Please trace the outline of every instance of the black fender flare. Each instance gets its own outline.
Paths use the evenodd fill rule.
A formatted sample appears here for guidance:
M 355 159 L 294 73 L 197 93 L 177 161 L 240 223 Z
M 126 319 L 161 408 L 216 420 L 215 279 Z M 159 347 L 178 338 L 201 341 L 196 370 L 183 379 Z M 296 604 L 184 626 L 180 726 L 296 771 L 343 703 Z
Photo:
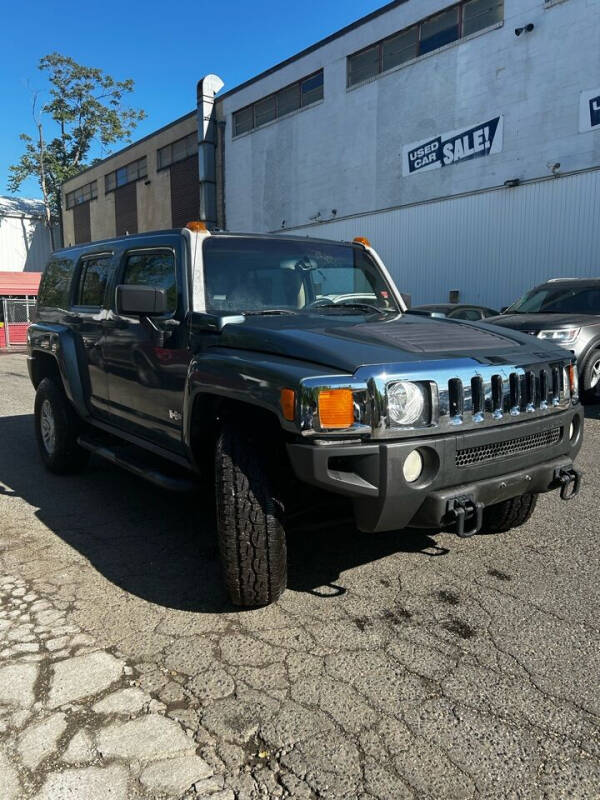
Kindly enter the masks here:
M 277 419 L 282 430 L 298 435 L 299 431 L 296 421 L 286 420 L 283 416 L 280 399 L 282 388 L 298 389 L 303 378 L 331 374 L 335 371 L 313 363 L 287 359 L 283 356 L 247 350 L 239 350 L 227 348 L 216 348 L 197 355 L 191 360 L 188 371 L 183 408 L 183 440 L 186 451 L 191 452 L 191 434 L 195 402 L 199 395 L 208 395 L 245 404 L 270 413 Z
M 31 325 L 29 329 L 29 336 L 30 358 L 35 360 L 37 353 L 49 355 L 56 361 L 66 395 L 80 417 L 89 419 L 90 413 L 86 398 L 89 394 L 89 387 L 86 395 L 87 378 L 82 377 L 80 366 L 79 348 L 76 337 L 70 329 L 65 326 L 54 324 L 37 322 Z

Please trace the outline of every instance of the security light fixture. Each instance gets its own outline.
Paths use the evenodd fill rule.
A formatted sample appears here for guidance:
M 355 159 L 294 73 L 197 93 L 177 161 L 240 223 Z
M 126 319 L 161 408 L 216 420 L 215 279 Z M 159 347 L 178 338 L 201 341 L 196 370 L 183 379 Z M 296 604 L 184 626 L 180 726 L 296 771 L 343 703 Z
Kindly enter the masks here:
M 517 37 L 521 35 L 523 32 L 527 32 L 527 33 L 531 32 L 534 28 L 534 24 L 532 23 L 528 23 L 527 25 L 515 28 L 514 32 Z
M 515 178 L 513 179 L 509 179 L 504 182 L 504 186 L 508 188 L 511 188 L 516 187 L 520 185 L 520 180 L 519 178 Z

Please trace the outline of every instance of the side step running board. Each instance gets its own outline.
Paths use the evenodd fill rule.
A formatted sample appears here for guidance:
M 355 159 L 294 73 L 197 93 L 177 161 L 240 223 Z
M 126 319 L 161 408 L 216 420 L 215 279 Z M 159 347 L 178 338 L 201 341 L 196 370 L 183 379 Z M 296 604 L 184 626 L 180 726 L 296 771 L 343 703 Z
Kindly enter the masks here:
M 81 434 L 76 441 L 83 448 L 100 457 L 166 490 L 183 493 L 191 491 L 198 486 L 193 479 L 171 475 L 157 468 L 145 466 L 141 459 L 135 457 L 135 453 L 133 448 L 121 445 L 111 446 L 104 443 L 100 443 Z

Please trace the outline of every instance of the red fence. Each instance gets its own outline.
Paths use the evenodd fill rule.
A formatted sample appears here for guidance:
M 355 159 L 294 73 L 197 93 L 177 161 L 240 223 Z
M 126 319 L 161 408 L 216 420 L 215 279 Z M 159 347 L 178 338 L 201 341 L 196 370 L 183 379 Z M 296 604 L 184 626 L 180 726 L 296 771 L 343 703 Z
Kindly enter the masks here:
M 22 346 L 26 344 L 27 338 L 27 330 L 29 326 L 29 323 L 15 323 L 8 325 L 8 339 L 10 346 Z M 0 347 L 1 345 L 1 339 L 0 341 Z
M 15 298 L 0 298 L 1 312 L 0 321 L 3 320 L 3 324 L 0 328 L 0 348 L 21 347 L 27 343 L 27 332 L 34 310 L 35 300 L 31 299 Z

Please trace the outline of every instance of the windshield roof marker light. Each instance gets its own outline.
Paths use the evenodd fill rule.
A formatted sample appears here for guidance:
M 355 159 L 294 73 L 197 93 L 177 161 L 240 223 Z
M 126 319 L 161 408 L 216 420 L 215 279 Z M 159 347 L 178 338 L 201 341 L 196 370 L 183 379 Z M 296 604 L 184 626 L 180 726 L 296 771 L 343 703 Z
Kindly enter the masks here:
M 368 238 L 360 236 L 358 236 L 353 239 L 353 242 L 358 243 L 370 248 L 371 244 Z
M 207 232 L 207 227 L 205 223 L 201 221 L 190 221 L 186 223 L 185 228 L 191 231 L 196 233 Z

